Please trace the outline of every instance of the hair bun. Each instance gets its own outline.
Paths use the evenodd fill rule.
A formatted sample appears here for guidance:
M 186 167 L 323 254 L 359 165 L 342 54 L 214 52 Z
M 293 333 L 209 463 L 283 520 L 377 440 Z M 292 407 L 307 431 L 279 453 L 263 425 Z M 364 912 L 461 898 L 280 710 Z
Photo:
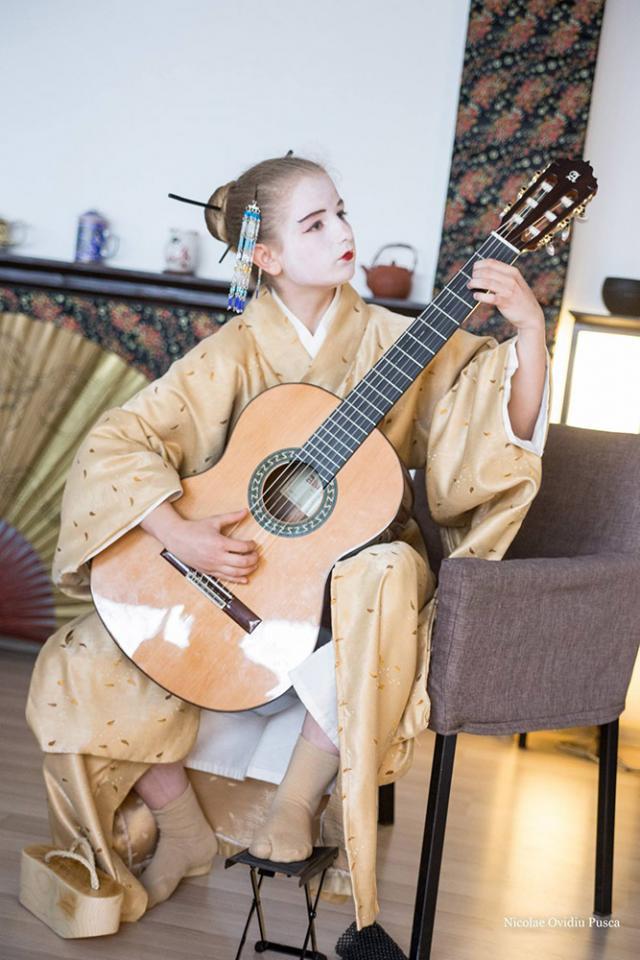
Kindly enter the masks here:
M 205 208 L 204 213 L 207 228 L 212 235 L 217 239 L 227 244 L 230 242 L 226 225 L 226 211 L 230 189 L 237 183 L 233 180 L 217 188 L 208 201 L 208 203 L 219 207 L 219 210 L 214 210 L 209 208 Z

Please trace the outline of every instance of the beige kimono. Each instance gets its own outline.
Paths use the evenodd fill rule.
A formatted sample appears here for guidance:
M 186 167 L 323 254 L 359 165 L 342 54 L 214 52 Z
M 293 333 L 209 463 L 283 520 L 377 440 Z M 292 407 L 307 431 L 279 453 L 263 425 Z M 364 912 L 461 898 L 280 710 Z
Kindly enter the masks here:
M 164 376 L 100 418 L 80 447 L 65 488 L 60 537 L 53 570 L 54 581 L 71 596 L 89 597 L 89 560 L 134 525 L 165 499 L 181 496 L 181 478 L 204 471 L 217 461 L 242 410 L 253 397 L 279 382 L 298 381 L 320 385 L 341 397 L 356 385 L 412 320 L 366 302 L 346 283 L 326 338 L 315 358 L 309 358 L 289 320 L 266 289 L 237 317 L 174 363 Z M 336 787 L 318 821 L 318 842 L 339 846 L 340 856 L 326 877 L 326 896 L 353 895 L 358 928 L 373 922 L 379 910 L 376 894 L 377 787 L 401 777 L 411 766 L 415 737 L 428 726 L 430 708 L 426 686 L 431 632 L 436 608 L 435 583 L 417 525 L 412 519 L 398 541 L 365 548 L 333 569 L 331 593 L 341 764 Z M 54 843 L 66 843 L 80 829 L 89 835 L 101 866 L 124 884 L 126 891 L 122 920 L 136 920 L 146 909 L 146 892 L 135 876 L 137 866 L 152 849 L 156 829 L 150 813 L 130 789 L 149 764 L 186 758 L 196 739 L 200 712 L 155 685 L 122 655 L 93 612 L 67 625 L 51 637 L 38 657 L 29 694 L 27 718 L 43 750 Z M 458 330 L 379 425 L 408 469 L 426 466 L 427 497 L 450 557 L 502 558 L 540 486 L 541 457 L 511 442 L 505 430 L 502 401 L 509 344 Z M 191 771 L 191 780 L 225 855 L 247 846 L 267 811 L 275 785 L 248 778 L 242 781 Z

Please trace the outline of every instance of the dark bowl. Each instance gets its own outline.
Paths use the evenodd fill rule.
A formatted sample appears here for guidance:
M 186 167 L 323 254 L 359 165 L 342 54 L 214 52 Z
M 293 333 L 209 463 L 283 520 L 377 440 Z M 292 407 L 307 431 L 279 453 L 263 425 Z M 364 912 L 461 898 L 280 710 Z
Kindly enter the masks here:
M 613 314 L 634 317 L 640 317 L 640 279 L 608 277 L 604 280 L 602 291 L 602 298 L 608 310 Z

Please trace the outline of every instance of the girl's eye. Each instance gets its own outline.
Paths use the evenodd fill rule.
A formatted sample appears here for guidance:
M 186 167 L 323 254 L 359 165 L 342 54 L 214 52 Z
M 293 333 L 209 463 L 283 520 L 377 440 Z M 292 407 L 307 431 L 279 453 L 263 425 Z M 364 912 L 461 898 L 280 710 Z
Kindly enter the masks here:
M 322 226 L 322 220 L 317 220 L 319 221 L 314 222 L 307 232 L 311 232 L 311 231 L 316 229 L 316 227 Z M 337 213 L 339 217 L 346 217 L 348 211 L 344 210 Z

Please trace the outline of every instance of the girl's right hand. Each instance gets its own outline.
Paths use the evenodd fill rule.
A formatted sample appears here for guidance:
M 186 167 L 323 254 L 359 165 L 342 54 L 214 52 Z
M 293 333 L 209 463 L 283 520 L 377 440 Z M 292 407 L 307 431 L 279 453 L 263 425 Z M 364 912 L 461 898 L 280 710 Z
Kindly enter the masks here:
M 235 583 L 247 583 L 249 575 L 256 569 L 258 561 L 257 546 L 254 541 L 234 538 L 223 534 L 222 528 L 241 521 L 249 513 L 247 508 L 237 511 L 195 520 L 183 519 L 166 500 L 142 521 L 140 526 L 159 540 L 171 552 L 185 563 L 204 573 Z

